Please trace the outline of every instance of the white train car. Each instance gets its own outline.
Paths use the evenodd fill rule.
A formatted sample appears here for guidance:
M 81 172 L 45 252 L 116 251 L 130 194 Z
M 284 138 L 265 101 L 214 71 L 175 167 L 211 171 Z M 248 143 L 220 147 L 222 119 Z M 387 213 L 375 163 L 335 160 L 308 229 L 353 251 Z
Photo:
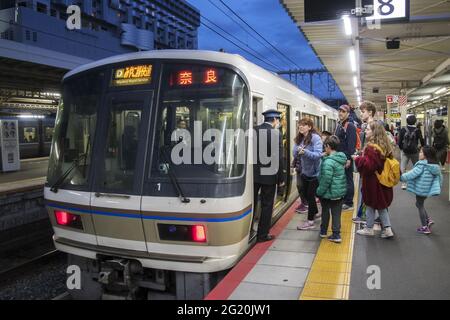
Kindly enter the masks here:
M 46 205 L 54 230 L 54 240 L 56 248 L 69 254 L 69 264 L 77 264 L 82 270 L 83 288 L 71 290 L 72 297 L 97 299 L 112 294 L 132 298 L 154 298 L 167 293 L 181 299 L 201 299 L 227 269 L 235 265 L 255 241 L 258 216 L 253 201 L 252 142 L 244 133 L 263 121 L 261 112 L 275 108 L 283 113 L 282 127 L 284 151 L 284 179 L 287 185 L 277 191 L 273 219 L 274 223 L 296 199 L 295 176 L 291 174 L 292 149 L 298 120 L 303 117 L 311 117 L 318 129 L 333 132 L 338 118 L 336 111 L 277 75 L 267 71 L 237 55 L 207 51 L 161 50 L 115 56 L 79 67 L 66 74 L 63 81 L 63 98 L 57 116 L 45 192 Z M 211 143 L 207 133 L 210 129 L 222 132 L 231 129 L 233 139 L 227 139 L 225 134 L 216 137 L 220 147 L 218 156 L 228 160 L 221 163 L 211 163 L 202 158 Z M 174 147 L 181 146 L 177 142 L 193 142 L 180 155 L 184 161 L 177 164 L 172 157 Z M 239 161 L 238 141 L 244 141 L 244 162 Z

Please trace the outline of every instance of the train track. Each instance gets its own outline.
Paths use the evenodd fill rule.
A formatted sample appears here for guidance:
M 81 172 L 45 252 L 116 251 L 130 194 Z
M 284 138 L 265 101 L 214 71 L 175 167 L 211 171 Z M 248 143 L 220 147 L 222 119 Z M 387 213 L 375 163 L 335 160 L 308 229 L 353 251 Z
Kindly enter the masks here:
M 12 280 L 18 278 L 19 275 L 27 274 L 31 270 L 33 270 L 36 265 L 40 265 L 49 261 L 65 254 L 65 253 L 59 251 L 55 249 L 30 259 L 26 261 L 14 266 L 0 271 L 0 284 L 11 281 Z

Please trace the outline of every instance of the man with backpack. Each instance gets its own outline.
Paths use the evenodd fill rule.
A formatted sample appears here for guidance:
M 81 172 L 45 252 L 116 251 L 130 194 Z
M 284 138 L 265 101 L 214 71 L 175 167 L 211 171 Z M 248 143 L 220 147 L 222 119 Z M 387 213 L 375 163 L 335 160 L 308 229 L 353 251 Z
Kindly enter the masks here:
M 351 107 L 347 105 L 343 105 L 339 107 L 339 124 L 336 129 L 335 134 L 339 139 L 340 143 L 336 151 L 345 153 L 347 160 L 345 167 L 346 178 L 347 186 L 347 192 L 344 198 L 343 210 L 350 210 L 353 208 L 354 186 L 353 175 L 352 156 L 355 152 L 357 148 L 357 144 L 361 144 L 356 128 L 353 122 L 349 119 L 351 111 Z
M 405 174 L 407 166 L 410 160 L 413 166 L 419 159 L 419 141 L 421 146 L 424 146 L 424 139 L 420 130 L 416 125 L 417 120 L 415 115 L 410 115 L 407 119 L 407 127 L 402 128 L 400 132 L 398 145 L 401 151 L 401 172 Z M 406 183 L 402 183 L 402 189 L 406 191 Z
M 445 164 L 447 156 L 447 151 L 449 143 L 448 132 L 444 125 L 443 124 L 443 120 L 435 120 L 434 124 L 433 133 L 433 146 L 435 149 L 437 153 L 437 158 L 440 163 L 443 167 L 442 169 L 445 169 Z

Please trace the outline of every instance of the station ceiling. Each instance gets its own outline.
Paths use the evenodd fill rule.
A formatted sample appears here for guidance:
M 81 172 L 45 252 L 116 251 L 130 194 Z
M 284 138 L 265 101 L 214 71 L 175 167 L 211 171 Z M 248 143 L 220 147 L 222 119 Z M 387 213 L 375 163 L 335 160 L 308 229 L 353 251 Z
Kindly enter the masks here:
M 306 38 L 313 49 L 324 65 L 333 76 L 349 103 L 358 104 L 358 100 L 353 78 L 355 73 L 351 71 L 349 55 L 349 48 L 355 48 L 357 63 L 357 86 L 362 94 L 362 100 L 370 100 L 383 107 L 386 107 L 386 95 L 408 94 L 408 103 L 421 100 L 428 94 L 432 94 L 441 87 L 450 85 L 450 0 L 410 0 L 410 22 L 382 23 L 380 28 L 368 28 L 366 24 L 361 24 L 358 18 L 351 18 L 353 35 L 346 35 L 343 20 L 339 18 L 332 20 L 305 23 L 305 0 L 279 0 Z M 386 38 L 391 39 L 398 38 L 400 45 L 400 49 L 386 49 Z

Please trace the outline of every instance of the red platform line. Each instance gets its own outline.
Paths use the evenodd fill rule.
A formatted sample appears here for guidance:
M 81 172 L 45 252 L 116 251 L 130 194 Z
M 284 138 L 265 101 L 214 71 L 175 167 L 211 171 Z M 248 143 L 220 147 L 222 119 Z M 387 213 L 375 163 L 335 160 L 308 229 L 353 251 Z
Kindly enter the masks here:
M 257 243 L 244 257 L 219 283 L 204 299 L 207 300 L 227 300 L 228 298 L 265 253 L 275 240 Z M 285 228 L 295 214 L 295 202 L 282 217 L 277 222 L 271 229 L 269 232 L 277 237 Z

